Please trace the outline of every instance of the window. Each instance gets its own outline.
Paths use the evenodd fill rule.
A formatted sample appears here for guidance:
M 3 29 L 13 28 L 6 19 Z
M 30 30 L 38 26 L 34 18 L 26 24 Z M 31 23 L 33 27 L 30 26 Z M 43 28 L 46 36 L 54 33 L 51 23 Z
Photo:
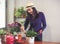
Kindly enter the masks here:
M 5 26 L 6 20 L 5 16 L 6 18 L 6 13 L 5 15 L 6 11 L 5 13 L 6 6 L 5 8 L 6 2 L 5 4 L 6 0 L 0 0 L 0 28 L 4 28 Z

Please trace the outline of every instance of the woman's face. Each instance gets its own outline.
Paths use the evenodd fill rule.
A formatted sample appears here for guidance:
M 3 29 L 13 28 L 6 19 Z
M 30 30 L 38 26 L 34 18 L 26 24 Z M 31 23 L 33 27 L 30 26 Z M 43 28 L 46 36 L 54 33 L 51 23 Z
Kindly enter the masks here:
M 28 7 L 27 9 L 28 13 L 33 14 L 33 10 L 32 7 Z

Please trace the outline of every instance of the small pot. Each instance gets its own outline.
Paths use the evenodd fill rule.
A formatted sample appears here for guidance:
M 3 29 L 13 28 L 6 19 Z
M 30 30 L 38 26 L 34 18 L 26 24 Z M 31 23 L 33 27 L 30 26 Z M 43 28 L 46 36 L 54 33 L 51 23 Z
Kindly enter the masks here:
M 30 44 L 34 44 L 34 41 L 35 37 L 27 37 L 26 39 L 29 43 Z
M 0 44 L 2 44 L 1 39 L 0 37 Z

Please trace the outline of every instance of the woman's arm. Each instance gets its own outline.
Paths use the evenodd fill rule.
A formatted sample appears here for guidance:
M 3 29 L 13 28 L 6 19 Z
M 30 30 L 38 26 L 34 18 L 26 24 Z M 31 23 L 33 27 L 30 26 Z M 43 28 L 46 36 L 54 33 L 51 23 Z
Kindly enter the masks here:
M 29 23 L 28 18 L 28 16 L 25 21 L 24 26 L 21 26 L 20 28 L 22 32 L 26 32 L 24 31 L 26 30 Z
M 41 18 L 42 26 L 40 30 L 39 31 L 39 32 L 41 35 L 43 31 L 46 27 L 46 20 L 43 12 L 40 13 Z
M 28 16 L 25 21 L 24 28 L 25 26 L 25 31 L 27 29 L 29 22 Z
M 46 20 L 43 12 L 41 12 L 41 16 L 42 26 L 41 30 L 42 28 L 42 32 L 46 27 Z

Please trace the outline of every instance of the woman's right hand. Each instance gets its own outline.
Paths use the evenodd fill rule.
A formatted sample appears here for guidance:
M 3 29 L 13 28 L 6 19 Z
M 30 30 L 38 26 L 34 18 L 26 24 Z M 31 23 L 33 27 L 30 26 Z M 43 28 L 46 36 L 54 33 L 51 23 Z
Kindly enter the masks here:
M 24 26 L 21 26 L 20 28 L 22 32 L 25 32 L 25 30 Z

